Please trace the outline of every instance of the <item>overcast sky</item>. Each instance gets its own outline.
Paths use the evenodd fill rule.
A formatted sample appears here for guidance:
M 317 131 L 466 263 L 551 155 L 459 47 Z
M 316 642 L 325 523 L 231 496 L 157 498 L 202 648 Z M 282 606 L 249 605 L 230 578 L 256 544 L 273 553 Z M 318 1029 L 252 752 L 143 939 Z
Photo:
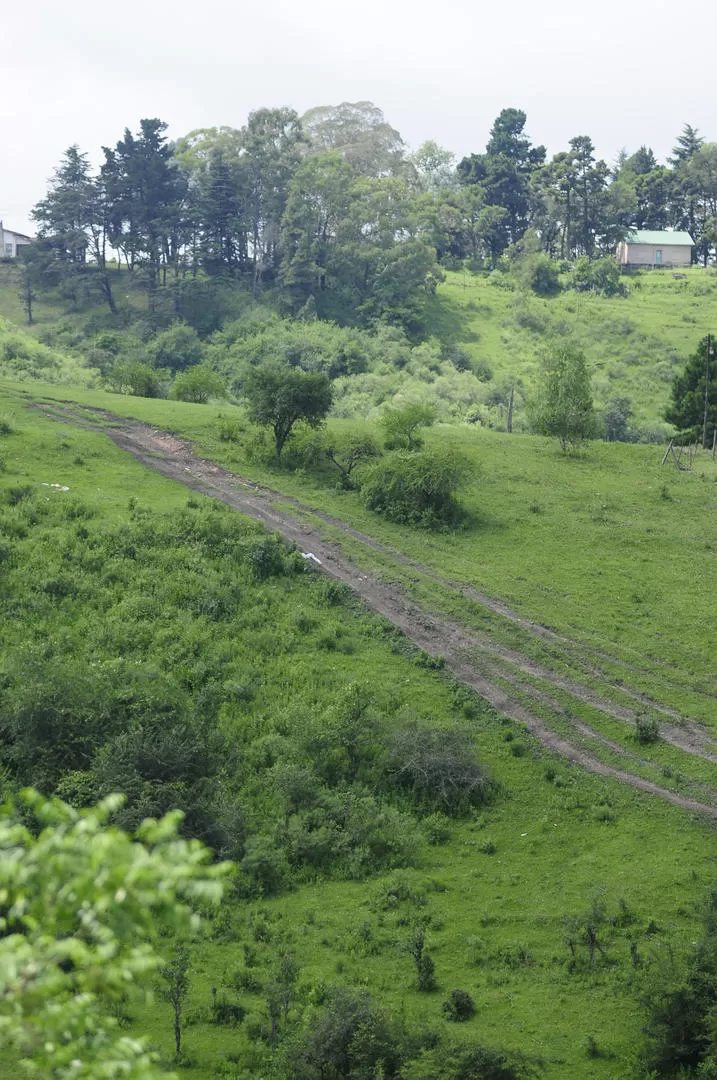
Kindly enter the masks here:
M 569 0 L 409 0 L 302 0 L 125 0 L 115 5 L 95 0 L 0 0 L 0 215 L 6 227 L 31 232 L 29 209 L 44 195 L 47 180 L 65 148 L 75 142 L 99 162 L 101 144 L 113 144 L 143 116 L 166 120 L 171 138 L 201 126 L 242 125 L 251 109 L 289 104 L 300 113 L 315 105 L 364 100 L 374 101 L 413 148 L 429 137 L 460 155 L 483 150 L 492 121 L 501 109 L 512 105 L 528 112 L 527 134 L 554 154 L 576 134 L 590 134 L 600 155 L 611 163 L 622 146 L 631 151 L 646 142 L 662 160 L 686 121 L 717 142 L 717 64 L 710 50 L 717 28 L 717 5 L 707 0 L 604 0 L 587 4 Z

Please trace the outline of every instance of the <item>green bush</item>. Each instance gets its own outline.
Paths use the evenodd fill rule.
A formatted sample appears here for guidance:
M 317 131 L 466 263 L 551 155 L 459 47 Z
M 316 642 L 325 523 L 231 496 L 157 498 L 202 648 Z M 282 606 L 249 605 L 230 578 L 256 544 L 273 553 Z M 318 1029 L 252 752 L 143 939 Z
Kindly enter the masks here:
M 462 1022 L 468 1020 L 475 1014 L 475 1002 L 469 993 L 461 989 L 455 989 L 451 993 L 448 999 L 442 1003 L 442 1011 L 447 1020 L 454 1022 Z
M 108 374 L 107 379 L 110 389 L 118 393 L 153 398 L 161 396 L 161 382 L 157 373 L 148 365 L 138 361 L 133 361 L 116 365 Z
M 407 792 L 419 805 L 455 816 L 490 800 L 495 790 L 495 784 L 478 760 L 473 742 L 468 731 L 449 730 L 413 725 L 394 732 L 390 738 L 384 764 L 386 782 L 391 786 Z
M 198 366 L 193 366 L 179 373 L 176 377 L 169 396 L 175 400 L 198 403 L 207 403 L 210 398 L 226 398 L 226 390 L 222 378 L 206 367 Z
M 415 451 L 401 450 L 389 454 L 361 472 L 360 479 L 366 508 L 374 511 L 397 523 L 433 527 L 456 524 L 462 516 L 462 509 L 457 499 L 457 494 L 467 474 L 467 465 L 463 459 L 448 451 Z

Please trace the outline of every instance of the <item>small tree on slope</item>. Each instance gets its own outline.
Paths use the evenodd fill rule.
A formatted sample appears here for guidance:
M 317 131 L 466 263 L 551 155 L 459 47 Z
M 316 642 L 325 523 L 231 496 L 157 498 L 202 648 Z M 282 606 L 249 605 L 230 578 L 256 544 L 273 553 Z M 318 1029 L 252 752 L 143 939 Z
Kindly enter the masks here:
M 598 433 L 598 422 L 593 405 L 590 378 L 583 352 L 572 344 L 562 343 L 554 346 L 544 358 L 542 384 L 528 411 L 532 428 L 536 433 L 559 438 L 562 449 L 575 448 L 584 441 L 595 437 Z

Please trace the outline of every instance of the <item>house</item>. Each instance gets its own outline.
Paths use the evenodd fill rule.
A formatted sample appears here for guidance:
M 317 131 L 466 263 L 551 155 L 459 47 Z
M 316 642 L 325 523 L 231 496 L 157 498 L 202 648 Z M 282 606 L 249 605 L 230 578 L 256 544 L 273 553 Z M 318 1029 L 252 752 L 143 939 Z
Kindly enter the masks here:
M 1 220 L 0 223 L 0 257 L 9 258 L 14 258 L 18 256 L 21 246 L 32 244 L 32 238 L 23 234 L 4 228 Z
M 668 230 L 661 231 L 649 230 L 633 230 L 617 247 L 617 260 L 619 265 L 626 268 L 641 267 L 657 268 L 663 266 L 673 268 L 690 267 L 692 260 L 692 249 L 695 243 L 687 232 Z

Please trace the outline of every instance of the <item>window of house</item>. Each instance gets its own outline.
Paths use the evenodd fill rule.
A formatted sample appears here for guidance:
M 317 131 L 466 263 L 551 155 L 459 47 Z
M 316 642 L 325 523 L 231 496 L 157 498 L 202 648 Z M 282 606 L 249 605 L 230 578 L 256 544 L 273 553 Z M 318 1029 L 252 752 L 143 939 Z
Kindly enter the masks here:
M 655 261 L 656 265 L 662 265 L 662 249 L 656 249 L 655 254 Z
M 14 252 L 13 251 L 13 243 L 5 243 L 4 247 L 4 251 L 5 257 L 13 257 Z

